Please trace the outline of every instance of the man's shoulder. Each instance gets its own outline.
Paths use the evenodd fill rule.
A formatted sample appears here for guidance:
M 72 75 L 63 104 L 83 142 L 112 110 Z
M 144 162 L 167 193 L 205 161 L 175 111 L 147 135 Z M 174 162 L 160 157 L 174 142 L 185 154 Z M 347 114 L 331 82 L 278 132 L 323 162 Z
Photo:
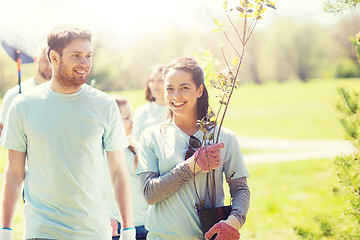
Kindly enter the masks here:
M 4 98 L 13 98 L 19 94 L 21 88 L 21 93 L 35 86 L 34 83 L 34 79 L 33 77 L 26 80 L 27 81 L 22 82 L 20 86 L 18 85 L 14 86 L 7 90 L 7 91 L 4 96 Z
M 84 84 L 84 86 L 87 96 L 93 98 L 98 101 L 104 101 L 106 102 L 111 101 L 115 101 L 113 97 L 110 95 L 98 89 L 92 87 L 86 84 Z

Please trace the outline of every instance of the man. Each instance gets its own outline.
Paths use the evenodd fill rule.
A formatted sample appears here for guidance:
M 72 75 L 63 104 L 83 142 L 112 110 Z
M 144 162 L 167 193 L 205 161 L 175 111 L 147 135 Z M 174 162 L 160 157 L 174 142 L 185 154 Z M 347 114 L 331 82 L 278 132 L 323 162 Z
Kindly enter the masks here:
M 51 81 L 20 95 L 14 101 L 9 112 L 0 142 L 5 147 L 9 149 L 9 159 L 4 174 L 2 204 L 0 240 L 11 240 L 11 225 L 16 204 L 21 193 L 22 186 L 24 182 L 25 201 L 24 210 L 25 224 L 24 239 L 99 240 L 111 240 L 111 229 L 109 217 L 103 194 L 106 181 L 105 170 L 107 166 L 104 153 L 105 149 L 116 200 L 120 210 L 122 230 L 120 240 L 135 240 L 130 188 L 128 181 L 128 174 L 122 148 L 129 146 L 124 130 L 121 117 L 114 99 L 108 95 L 85 84 L 92 65 L 91 32 L 72 26 L 55 28 L 48 36 L 48 56 L 53 72 Z M 25 159 L 26 155 L 28 169 L 25 176 Z
M 48 60 L 46 52 L 47 48 L 47 44 L 45 42 L 38 47 L 35 59 L 36 68 L 36 72 L 35 76 L 21 83 L 21 89 L 23 93 L 25 91 L 50 80 L 52 75 L 52 70 Z M 5 120 L 11 104 L 13 100 L 19 93 L 19 86 L 15 86 L 8 90 L 4 96 L 0 110 L 0 137 L 2 132 L 2 131 Z

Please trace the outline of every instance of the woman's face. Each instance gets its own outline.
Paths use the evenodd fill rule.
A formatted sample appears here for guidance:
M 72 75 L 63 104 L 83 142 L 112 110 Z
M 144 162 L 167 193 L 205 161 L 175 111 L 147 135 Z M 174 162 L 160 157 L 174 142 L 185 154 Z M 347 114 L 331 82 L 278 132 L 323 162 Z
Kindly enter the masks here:
M 132 130 L 133 126 L 133 122 L 131 114 L 131 110 L 127 103 L 126 105 L 123 105 L 119 106 L 119 108 L 122 118 L 126 135 L 129 136 L 131 135 Z
M 152 96 L 155 98 L 156 102 L 163 102 L 164 98 L 164 81 L 162 77 L 162 72 L 155 72 L 150 75 L 150 79 L 148 83 L 148 86 L 150 90 Z
M 193 116 L 197 117 L 197 102 L 198 98 L 202 96 L 203 90 L 203 85 L 197 88 L 192 78 L 191 73 L 179 70 L 170 70 L 165 77 L 165 85 L 164 83 L 166 89 L 165 94 L 165 100 L 169 107 L 172 111 L 174 116 L 183 116 L 188 117 Z

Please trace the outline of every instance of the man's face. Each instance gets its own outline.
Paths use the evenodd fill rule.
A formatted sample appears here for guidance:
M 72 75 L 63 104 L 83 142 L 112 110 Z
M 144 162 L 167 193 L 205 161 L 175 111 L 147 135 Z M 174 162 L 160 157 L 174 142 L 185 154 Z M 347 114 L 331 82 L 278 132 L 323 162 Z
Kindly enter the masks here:
M 79 39 L 74 40 L 63 49 L 62 56 L 60 56 L 60 60 L 59 67 L 57 73 L 57 78 L 60 84 L 66 87 L 76 87 L 81 85 L 85 83 L 86 81 L 92 66 L 92 57 L 93 51 L 90 42 L 86 39 Z
M 44 54 L 38 59 L 37 64 L 37 70 L 41 77 L 46 80 L 50 80 L 52 76 L 52 69 L 47 57 L 46 54 Z

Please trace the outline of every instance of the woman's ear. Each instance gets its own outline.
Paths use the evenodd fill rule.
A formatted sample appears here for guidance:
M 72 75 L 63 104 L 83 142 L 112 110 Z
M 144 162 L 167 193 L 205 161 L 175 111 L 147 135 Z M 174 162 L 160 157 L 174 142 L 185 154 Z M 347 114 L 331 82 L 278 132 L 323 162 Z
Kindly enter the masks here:
M 197 98 L 200 98 L 202 96 L 204 89 L 204 84 L 201 84 L 197 90 Z

